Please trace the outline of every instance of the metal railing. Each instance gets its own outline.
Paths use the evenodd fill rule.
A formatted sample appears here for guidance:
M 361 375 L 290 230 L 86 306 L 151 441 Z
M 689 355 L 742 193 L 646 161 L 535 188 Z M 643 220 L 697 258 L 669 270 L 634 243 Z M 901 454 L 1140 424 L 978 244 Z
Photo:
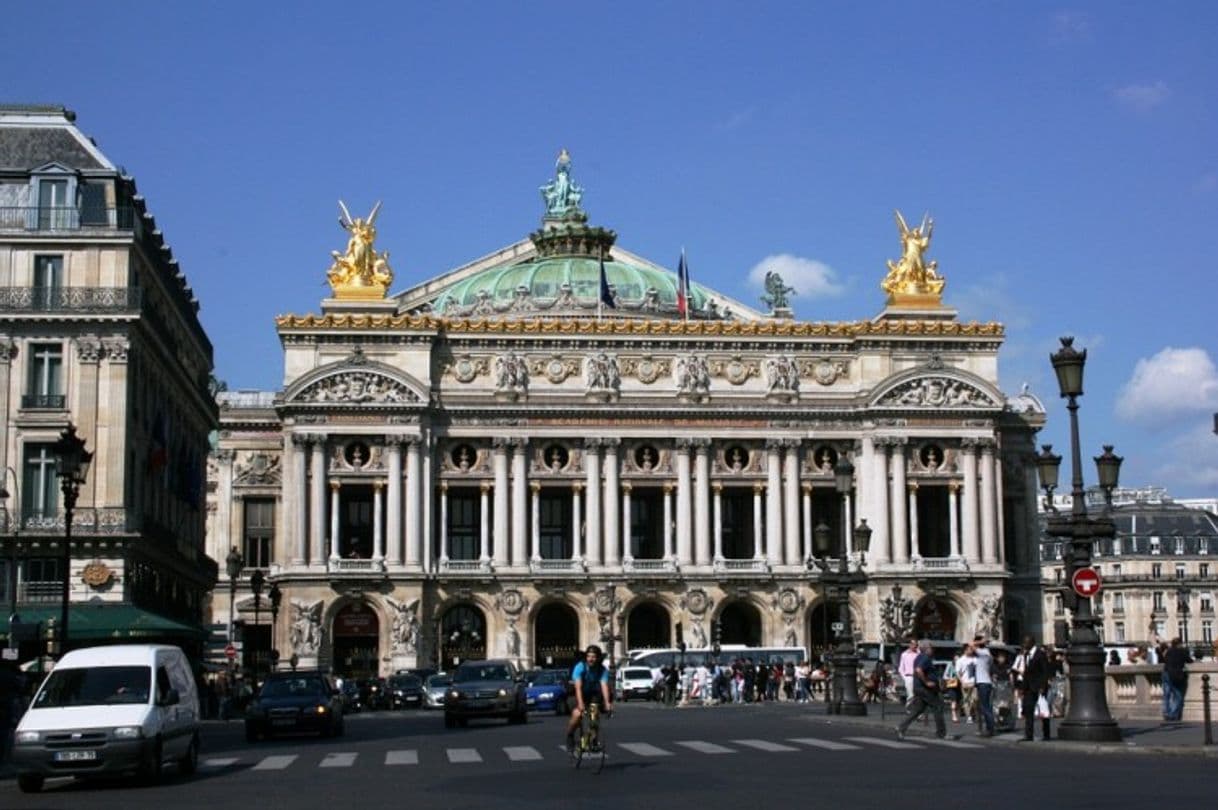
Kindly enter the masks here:
M 327 561 L 327 570 L 331 573 L 382 573 L 386 570 L 383 561 L 370 559 L 343 559 L 331 559 Z
M 134 209 L 129 207 L 73 206 L 47 207 L 5 206 L 0 208 L 0 230 L 41 231 L 72 231 L 90 229 L 110 229 L 133 230 L 135 220 Z
M 450 573 L 487 573 L 492 572 L 493 568 L 490 560 L 453 560 L 441 560 L 439 564 L 440 571 Z
M 138 532 L 142 523 L 136 514 L 122 507 L 94 508 L 78 507 L 73 510 L 73 534 L 122 534 Z M 0 526 L 8 526 L 8 533 L 18 530 L 22 536 L 63 535 L 65 526 L 63 513 L 57 512 L 24 511 L 19 513 L 15 510 L 10 513 L 11 523 L 0 522 Z
M 13 312 L 88 312 L 108 313 L 123 312 L 138 312 L 142 298 L 140 289 L 136 287 L 0 287 L 0 311 Z
M 66 396 L 62 394 L 23 394 L 21 400 L 21 408 L 27 410 L 62 410 L 66 408 Z
M 559 559 L 539 559 L 531 560 L 529 566 L 531 572 L 582 572 L 584 569 L 583 561 L 569 558 L 561 558 Z
M 967 559 L 961 557 L 931 558 L 929 557 L 916 557 L 913 562 L 913 566 L 915 570 L 940 571 L 968 571 Z
M 769 566 L 767 560 L 761 559 L 721 559 L 715 561 L 713 567 L 715 571 L 732 572 L 748 572 L 765 573 L 769 571 Z
M 648 559 L 632 558 L 625 561 L 623 566 L 625 571 L 668 573 L 675 572 L 676 568 L 672 560 L 668 559 Z

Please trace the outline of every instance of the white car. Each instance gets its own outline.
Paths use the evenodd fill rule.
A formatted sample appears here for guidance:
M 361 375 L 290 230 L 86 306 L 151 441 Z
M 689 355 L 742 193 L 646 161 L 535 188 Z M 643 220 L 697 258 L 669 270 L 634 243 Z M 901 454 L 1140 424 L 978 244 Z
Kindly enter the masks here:
M 655 678 L 651 669 L 647 667 L 626 667 L 620 673 L 617 683 L 617 691 L 620 699 L 625 702 L 631 698 L 654 699 L 655 695 Z
M 423 703 L 424 709 L 443 709 L 447 691 L 452 682 L 452 676 L 448 673 L 438 673 L 430 676 L 425 680 Z

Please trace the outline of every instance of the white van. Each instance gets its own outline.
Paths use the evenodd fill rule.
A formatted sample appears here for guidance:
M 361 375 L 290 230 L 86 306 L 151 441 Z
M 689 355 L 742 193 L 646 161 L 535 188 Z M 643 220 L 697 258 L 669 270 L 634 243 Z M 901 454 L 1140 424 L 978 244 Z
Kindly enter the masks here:
M 178 647 L 158 645 L 121 645 L 79 649 L 67 652 L 43 682 L 17 728 L 12 759 L 21 791 L 38 792 L 47 777 L 107 775 L 134 771 L 151 780 L 158 779 L 164 761 L 175 762 L 182 773 L 191 773 L 197 768 L 200 720 L 198 694 L 187 657 Z

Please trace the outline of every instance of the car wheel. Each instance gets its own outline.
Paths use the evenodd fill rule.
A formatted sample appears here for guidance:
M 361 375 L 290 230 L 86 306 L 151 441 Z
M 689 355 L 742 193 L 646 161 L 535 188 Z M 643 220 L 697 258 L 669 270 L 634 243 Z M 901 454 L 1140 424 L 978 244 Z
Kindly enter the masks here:
M 144 781 L 150 784 L 155 784 L 160 780 L 162 772 L 163 758 L 163 749 L 161 740 L 158 737 L 154 742 L 148 759 L 144 762 L 141 771 L 141 776 Z
M 44 777 L 39 774 L 18 774 L 17 779 L 18 785 L 21 791 L 27 793 L 37 793 L 42 790 L 44 783 Z
M 179 771 L 184 775 L 192 775 L 197 771 L 199 752 L 199 741 L 197 735 L 193 736 L 183 757 L 178 761 Z

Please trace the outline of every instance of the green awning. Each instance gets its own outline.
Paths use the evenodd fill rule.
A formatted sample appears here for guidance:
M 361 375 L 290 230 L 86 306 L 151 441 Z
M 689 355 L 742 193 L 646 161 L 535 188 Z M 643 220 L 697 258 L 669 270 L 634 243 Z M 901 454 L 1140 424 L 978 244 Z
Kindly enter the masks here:
M 69 630 L 70 639 L 83 641 L 187 638 L 198 640 L 206 638 L 207 632 L 200 627 L 188 625 L 128 604 L 74 604 L 70 605 Z M 23 623 L 45 622 L 49 619 L 55 619 L 57 623 L 61 615 L 60 606 L 23 607 L 17 611 Z M 0 622 L 0 638 L 7 639 L 8 622 Z

